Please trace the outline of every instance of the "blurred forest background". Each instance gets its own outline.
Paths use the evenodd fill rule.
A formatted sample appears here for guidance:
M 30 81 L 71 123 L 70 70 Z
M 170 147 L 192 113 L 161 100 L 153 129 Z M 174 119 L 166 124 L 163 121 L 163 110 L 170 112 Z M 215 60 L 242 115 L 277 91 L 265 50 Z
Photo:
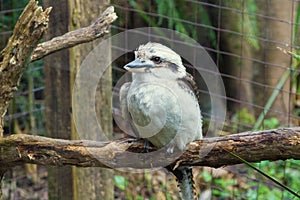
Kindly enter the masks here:
M 105 7 L 114 5 L 118 18 L 111 28 L 111 35 L 133 28 L 144 27 L 165 27 L 187 35 L 200 43 L 213 59 L 220 71 L 226 88 L 227 114 L 223 134 L 232 134 L 245 131 L 269 129 L 283 127 L 298 126 L 300 113 L 300 93 L 299 58 L 284 54 L 278 47 L 292 52 L 296 55 L 300 55 L 300 38 L 299 33 L 300 5 L 298 0 L 153 0 L 136 0 L 122 1 L 112 0 L 58 1 L 44 0 L 39 3 L 45 6 L 53 6 L 52 16 L 45 40 L 91 24 Z M 42 166 L 26 165 L 9 171 L 4 180 L 4 199 L 11 199 L 169 199 L 178 199 L 175 179 L 163 170 L 133 174 L 101 169 L 78 169 L 70 167 L 56 168 L 47 168 Z M 20 87 L 5 118 L 5 134 L 12 134 L 24 133 L 68 139 L 75 139 L 73 122 L 70 117 L 71 95 L 71 84 L 74 79 L 74 73 L 86 55 L 98 42 L 94 42 L 53 54 L 44 59 L 32 63 L 24 74 Z M 216 169 L 201 167 L 194 169 L 195 182 L 202 199 L 210 195 L 215 199 L 297 199 L 293 195 L 244 165 L 238 165 Z M 299 193 L 300 177 L 300 161 L 294 160 L 272 162 L 264 161 L 254 165 Z M 28 2 L 27 0 L 0 0 L 0 45 L 2 49 L 5 45 L 21 12 Z M 123 73 L 122 66 L 133 58 L 132 52 L 113 62 L 112 66 L 106 73 L 107 79 L 100 81 L 104 86 L 99 86 L 99 106 L 103 107 L 103 102 L 109 102 L 112 87 Z M 109 133 L 121 132 L 115 125 L 111 116 L 104 116 L 104 113 L 111 113 L 111 104 L 98 114 L 102 117 L 105 131 Z M 204 103 L 200 106 L 208 110 L 210 105 Z M 209 112 L 203 112 L 204 117 L 209 119 Z M 191 67 L 187 70 L 195 75 Z M 94 181 L 84 180 L 88 178 Z

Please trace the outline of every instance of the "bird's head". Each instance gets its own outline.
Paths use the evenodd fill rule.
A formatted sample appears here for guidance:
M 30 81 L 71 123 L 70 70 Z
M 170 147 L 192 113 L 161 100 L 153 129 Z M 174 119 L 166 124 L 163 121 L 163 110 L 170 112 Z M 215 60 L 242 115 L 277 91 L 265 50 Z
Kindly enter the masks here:
M 169 79 L 175 79 L 184 77 L 186 74 L 186 70 L 182 63 L 181 57 L 171 49 L 159 43 L 148 42 L 147 44 L 139 46 L 139 47 L 135 52 L 135 60 L 125 65 L 124 68 L 129 71 L 135 74 L 139 74 L 144 73 L 150 74 L 158 78 Z

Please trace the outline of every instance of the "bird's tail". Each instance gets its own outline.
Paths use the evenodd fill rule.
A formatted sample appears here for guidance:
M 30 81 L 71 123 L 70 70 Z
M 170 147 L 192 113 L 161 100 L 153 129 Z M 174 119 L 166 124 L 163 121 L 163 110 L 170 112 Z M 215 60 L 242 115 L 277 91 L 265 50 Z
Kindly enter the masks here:
M 172 171 L 172 173 L 176 176 L 178 185 L 179 192 L 181 199 L 182 200 L 192 200 L 196 199 L 196 194 L 194 184 L 193 176 L 192 172 L 192 168 L 187 166 L 181 166 Z

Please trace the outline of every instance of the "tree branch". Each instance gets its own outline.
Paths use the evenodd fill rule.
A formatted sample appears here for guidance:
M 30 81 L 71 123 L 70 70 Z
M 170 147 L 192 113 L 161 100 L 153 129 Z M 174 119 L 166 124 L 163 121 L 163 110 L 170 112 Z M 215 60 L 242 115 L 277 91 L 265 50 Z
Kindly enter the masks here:
M 114 6 L 108 7 L 94 23 L 87 27 L 83 28 L 73 31 L 67 33 L 61 36 L 56 37 L 50 40 L 40 44 L 37 47 L 34 51 L 31 60 L 34 61 L 40 59 L 50 54 L 60 50 L 72 47 L 76 45 L 89 42 L 102 37 L 108 33 L 109 33 L 109 25 L 117 19 L 117 15 L 114 11 Z
M 42 37 L 48 25 L 49 15 L 51 8 L 47 8 L 44 12 L 41 7 L 38 6 L 38 1 L 30 0 L 30 1 L 19 18 L 19 19 L 14 29 L 13 34 L 10 38 L 6 46 L 1 52 L 0 75 L 0 138 L 3 134 L 4 117 L 9 103 L 18 87 L 23 71 L 27 66 L 30 61 L 30 56 L 33 50 L 37 45 L 39 41 Z
M 110 167 L 123 167 L 138 168 L 143 166 L 128 157 L 128 152 L 134 152 L 143 155 L 144 147 L 143 142 L 132 139 L 126 139 L 110 142 L 99 142 L 83 140 L 76 140 L 72 141 L 59 139 L 55 139 L 38 136 L 16 134 L 0 139 L 0 166 L 10 167 L 26 163 L 33 163 L 43 165 L 51 165 L 55 166 L 72 165 L 82 167 L 103 167 L 107 168 L 105 161 L 112 164 Z M 268 160 L 272 161 L 290 159 L 300 159 L 300 127 L 295 128 L 289 128 L 270 130 L 251 133 L 243 133 L 221 137 L 209 138 L 193 142 L 188 146 L 186 150 L 173 164 L 180 165 L 199 166 L 220 167 L 226 165 L 238 164 L 242 162 L 230 155 L 227 151 L 233 152 L 249 162 L 258 162 L 264 160 Z M 155 148 L 150 148 L 150 151 L 155 151 Z M 164 158 L 168 159 L 168 156 Z
M 20 17 L 14 29 L 14 31 L 6 47 L 2 51 L 0 57 L 0 134 L 0 138 L 3 134 L 4 118 L 9 103 L 18 87 L 23 71 L 31 61 L 34 61 L 42 58 L 54 52 L 64 49 L 72 47 L 76 45 L 92 41 L 103 36 L 108 33 L 108 28 L 111 23 L 117 19 L 117 17 L 113 7 L 108 7 L 98 19 L 90 26 L 76 30 L 54 38 L 51 40 L 37 45 L 47 28 L 51 8 L 48 8 L 44 11 L 38 6 L 37 1 L 30 0 Z

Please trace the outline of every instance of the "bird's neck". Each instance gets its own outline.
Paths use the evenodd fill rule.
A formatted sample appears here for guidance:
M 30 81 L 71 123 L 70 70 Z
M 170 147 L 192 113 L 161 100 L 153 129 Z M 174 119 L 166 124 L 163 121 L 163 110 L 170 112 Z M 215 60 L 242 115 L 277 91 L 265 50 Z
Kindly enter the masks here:
M 156 76 L 151 73 L 132 73 L 132 80 L 138 82 L 151 82 L 164 81 L 164 80 Z
M 143 73 L 132 73 L 132 80 L 138 82 L 153 82 L 151 83 L 160 82 L 175 82 L 179 79 L 177 78 L 181 78 L 185 76 L 185 72 L 179 73 L 175 73 L 168 69 L 155 69 L 155 70 Z

